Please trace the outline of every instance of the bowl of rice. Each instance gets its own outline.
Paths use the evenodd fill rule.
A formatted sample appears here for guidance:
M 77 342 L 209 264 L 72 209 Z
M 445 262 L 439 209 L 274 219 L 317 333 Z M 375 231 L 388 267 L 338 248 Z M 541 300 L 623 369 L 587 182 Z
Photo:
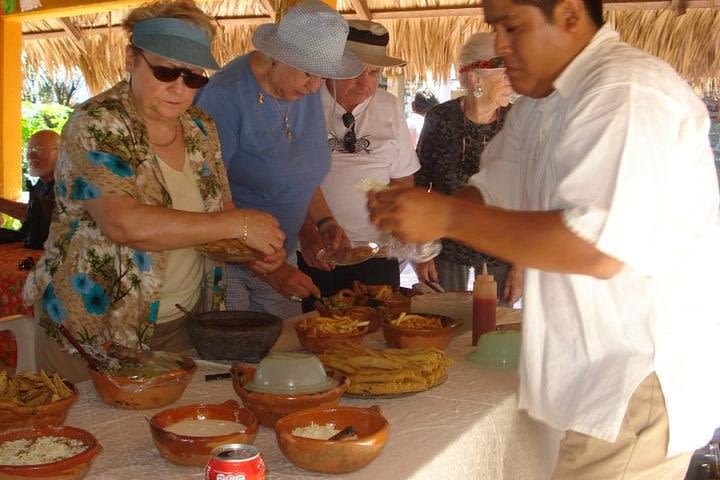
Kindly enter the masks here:
M 385 445 L 389 430 L 389 425 L 377 406 L 366 408 L 340 406 L 342 407 L 310 409 L 289 414 L 277 421 L 275 428 L 277 441 L 283 455 L 300 468 L 315 472 L 335 474 L 352 472 L 361 469 L 376 458 Z M 349 427 L 353 427 L 354 435 L 337 440 L 329 439 Z
M 44 426 L 23 430 L 17 430 L 0 435 L 0 479 L 7 480 L 13 479 L 36 478 L 59 480 L 75 480 L 83 478 L 88 472 L 91 462 L 97 454 L 101 452 L 102 448 L 93 435 L 86 431 L 73 427 Z

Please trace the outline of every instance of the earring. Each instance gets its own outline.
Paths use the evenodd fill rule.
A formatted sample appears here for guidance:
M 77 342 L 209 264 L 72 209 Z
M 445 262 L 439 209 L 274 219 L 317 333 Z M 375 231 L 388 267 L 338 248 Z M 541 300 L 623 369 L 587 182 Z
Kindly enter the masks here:
M 472 93 L 474 97 L 479 99 L 480 98 L 483 96 L 484 92 L 483 88 L 480 86 L 476 86 L 478 87 L 475 87 Z

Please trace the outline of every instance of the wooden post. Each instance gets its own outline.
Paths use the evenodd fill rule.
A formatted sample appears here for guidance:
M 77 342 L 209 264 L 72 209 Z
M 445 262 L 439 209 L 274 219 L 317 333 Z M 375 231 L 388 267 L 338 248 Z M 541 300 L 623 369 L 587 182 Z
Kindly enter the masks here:
M 22 23 L 0 15 L 0 196 L 14 200 L 20 196 L 22 189 L 21 157 L 22 147 L 21 106 L 21 97 L 23 76 L 21 69 Z

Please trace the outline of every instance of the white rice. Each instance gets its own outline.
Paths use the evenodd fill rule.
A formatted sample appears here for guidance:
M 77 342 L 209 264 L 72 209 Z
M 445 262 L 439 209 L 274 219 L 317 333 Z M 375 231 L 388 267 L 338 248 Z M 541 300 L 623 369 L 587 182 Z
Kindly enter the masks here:
M 88 449 L 82 441 L 64 437 L 44 436 L 31 439 L 23 439 L 7 441 L 0 444 L 0 465 L 37 465 L 50 463 L 72 457 Z

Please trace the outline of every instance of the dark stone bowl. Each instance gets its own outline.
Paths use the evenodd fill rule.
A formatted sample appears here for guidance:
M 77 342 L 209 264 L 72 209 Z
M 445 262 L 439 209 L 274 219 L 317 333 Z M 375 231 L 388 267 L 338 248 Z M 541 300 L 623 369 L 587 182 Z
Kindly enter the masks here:
M 257 363 L 266 356 L 281 334 L 283 323 L 279 317 L 268 313 L 245 311 L 219 311 L 202 313 L 191 316 L 187 324 L 189 336 L 200 358 L 210 360 L 229 360 L 253 363 Z

